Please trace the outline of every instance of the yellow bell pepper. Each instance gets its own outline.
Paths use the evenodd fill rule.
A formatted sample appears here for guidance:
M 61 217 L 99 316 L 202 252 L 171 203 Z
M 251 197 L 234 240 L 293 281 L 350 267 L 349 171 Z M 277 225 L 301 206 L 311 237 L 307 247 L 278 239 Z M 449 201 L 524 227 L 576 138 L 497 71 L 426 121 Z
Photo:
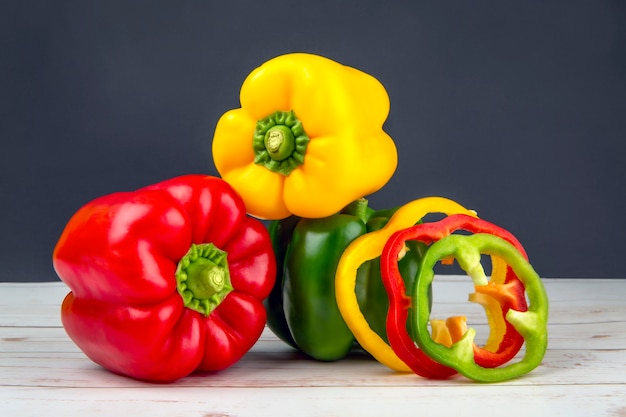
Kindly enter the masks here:
M 379 190 L 392 177 L 397 165 L 397 151 L 392 138 L 381 129 L 389 111 L 389 98 L 382 84 L 371 75 L 320 56 L 303 53 L 281 55 L 268 61 L 250 73 L 243 83 L 240 94 L 241 107 L 226 112 L 217 123 L 212 144 L 213 159 L 218 172 L 242 197 L 251 216 L 267 219 L 281 219 L 293 214 L 301 217 L 318 218 L 334 214 L 353 201 Z

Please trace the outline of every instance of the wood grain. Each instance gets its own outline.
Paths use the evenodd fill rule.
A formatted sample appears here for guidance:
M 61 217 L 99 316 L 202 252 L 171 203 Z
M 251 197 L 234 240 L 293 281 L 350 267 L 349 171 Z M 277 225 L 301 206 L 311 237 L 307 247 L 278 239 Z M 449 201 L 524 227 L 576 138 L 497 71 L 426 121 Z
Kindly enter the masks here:
M 444 381 L 430 381 L 411 374 L 394 373 L 362 352 L 355 352 L 345 360 L 329 363 L 313 361 L 282 343 L 268 329 L 248 354 L 231 368 L 219 373 L 192 375 L 168 385 L 144 383 L 110 373 L 89 361 L 66 335 L 59 320 L 59 306 L 68 289 L 61 283 L 0 284 L 0 400 L 3 416 L 108 416 L 120 413 L 151 416 L 271 416 L 290 415 L 307 416 L 456 415 L 559 416 L 626 416 L 626 279 L 544 279 L 550 299 L 549 349 L 541 366 L 524 377 L 498 384 L 479 384 L 460 377 Z M 437 277 L 435 291 L 439 315 L 468 312 L 468 319 L 478 332 L 487 331 L 480 309 L 474 309 L 466 302 L 468 289 L 467 278 L 458 276 Z

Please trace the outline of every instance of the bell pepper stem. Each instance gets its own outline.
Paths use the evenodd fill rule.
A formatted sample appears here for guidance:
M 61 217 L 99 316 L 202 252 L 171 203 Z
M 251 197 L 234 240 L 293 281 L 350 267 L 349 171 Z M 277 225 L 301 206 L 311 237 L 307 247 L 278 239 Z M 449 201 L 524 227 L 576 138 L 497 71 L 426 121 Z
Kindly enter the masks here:
M 264 139 L 265 147 L 271 158 L 276 161 L 281 161 L 289 157 L 292 153 L 295 147 L 294 136 L 290 129 L 284 125 L 277 125 L 270 128 L 265 135 Z
M 211 243 L 197 245 L 193 244 L 187 253 L 179 262 L 175 273 L 178 291 L 186 307 L 199 312 L 207 316 L 222 302 L 233 288 L 231 284 L 226 252 L 219 249 Z
M 276 112 L 257 122 L 253 138 L 253 148 L 255 155 L 254 162 L 274 172 L 287 176 L 296 168 L 303 163 L 309 140 L 300 121 L 293 111 L 276 111 Z
M 366 223 L 374 212 L 374 210 L 369 207 L 369 201 L 365 198 L 359 198 L 351 203 L 343 209 L 341 211 L 342 214 L 347 214 L 352 215 L 358 218 L 361 222 Z

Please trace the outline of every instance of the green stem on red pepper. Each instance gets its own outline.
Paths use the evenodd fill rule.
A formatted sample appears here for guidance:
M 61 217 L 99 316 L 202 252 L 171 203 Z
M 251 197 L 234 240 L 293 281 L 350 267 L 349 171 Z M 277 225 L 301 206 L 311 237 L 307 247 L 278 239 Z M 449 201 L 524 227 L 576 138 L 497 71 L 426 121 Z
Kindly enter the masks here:
M 175 274 L 176 278 L 178 291 L 182 298 L 186 307 L 199 312 L 207 316 L 221 303 L 233 288 L 231 284 L 226 252 L 219 249 L 211 243 L 192 245 L 186 255 L 180 260 Z

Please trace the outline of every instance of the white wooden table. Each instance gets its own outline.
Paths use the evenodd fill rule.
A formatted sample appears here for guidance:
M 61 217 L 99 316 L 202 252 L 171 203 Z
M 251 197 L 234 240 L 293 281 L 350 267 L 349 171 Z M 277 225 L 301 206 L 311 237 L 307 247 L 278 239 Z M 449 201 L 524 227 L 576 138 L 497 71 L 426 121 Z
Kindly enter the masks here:
M 68 289 L 61 283 L 0 284 L 0 415 L 8 417 L 29 416 L 183 416 L 187 417 L 234 416 L 426 416 L 582 416 L 587 417 L 626 416 L 626 280 L 600 280 L 546 279 L 545 283 L 551 301 L 549 349 L 541 366 L 522 378 L 498 384 L 479 384 L 460 377 L 444 381 L 427 380 L 412 374 L 397 374 L 363 354 L 356 353 L 347 359 L 333 363 L 321 363 L 307 359 L 278 340 L 267 330 L 252 350 L 238 363 L 226 371 L 209 375 L 193 375 L 171 384 L 159 385 L 140 382 L 112 374 L 98 367 L 85 357 L 66 336 L 59 319 L 59 306 Z M 478 321 L 481 315 L 479 309 L 474 316 L 470 304 L 465 302 L 469 278 L 457 276 L 436 278 L 435 301 L 443 307 L 442 314 L 469 311 L 468 319 Z

